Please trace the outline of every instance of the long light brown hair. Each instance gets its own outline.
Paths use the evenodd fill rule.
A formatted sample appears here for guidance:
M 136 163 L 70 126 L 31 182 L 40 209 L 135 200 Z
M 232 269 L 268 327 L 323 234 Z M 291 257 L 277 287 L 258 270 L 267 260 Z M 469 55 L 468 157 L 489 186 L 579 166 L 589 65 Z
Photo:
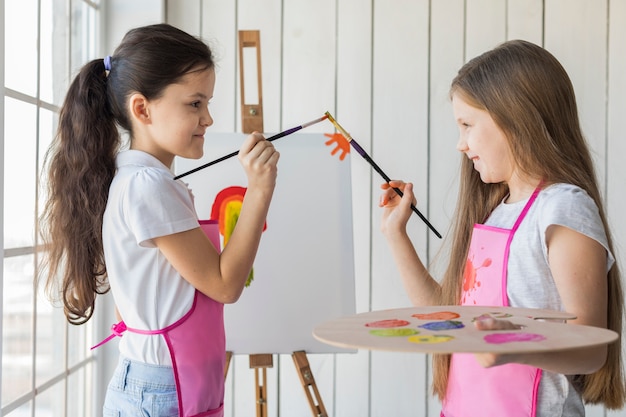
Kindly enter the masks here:
M 554 56 L 541 47 L 525 41 L 517 40 L 507 42 L 471 60 L 461 68 L 451 84 L 450 95 L 458 94 L 471 105 L 488 112 L 507 137 L 515 161 L 522 173 L 530 178 L 542 178 L 545 184 L 566 183 L 577 185 L 586 191 L 596 203 L 607 235 L 609 249 L 615 254 L 589 148 L 581 131 L 573 86 L 565 70 Z M 482 223 L 508 193 L 506 184 L 487 184 L 482 182 L 471 161 L 462 157 L 459 197 L 452 227 L 450 251 L 452 256 L 442 282 L 442 305 L 459 304 L 462 278 L 474 223 Z M 575 384 L 580 389 L 583 400 L 588 403 L 600 403 L 611 409 L 622 408 L 625 398 L 625 386 L 621 355 L 621 343 L 623 300 L 619 268 L 616 262 L 608 273 L 608 295 L 607 316 L 608 328 L 620 334 L 620 341 L 609 345 L 607 360 L 603 367 L 593 374 L 575 376 Z M 450 363 L 450 355 L 433 355 L 433 392 L 444 400 Z
M 127 108 L 127 100 L 133 92 L 142 93 L 148 100 L 159 99 L 166 87 L 180 80 L 184 75 L 193 70 L 214 68 L 213 56 L 208 46 L 198 39 L 170 25 L 156 24 L 130 30 L 110 58 L 110 71 L 105 70 L 104 59 L 95 59 L 85 65 L 71 83 L 60 112 L 57 134 L 46 155 L 47 201 L 38 223 L 47 252 L 42 258 L 42 270 L 45 274 L 47 295 L 54 300 L 60 297 L 63 303 L 65 315 L 70 323 L 81 324 L 89 320 L 94 310 L 96 296 L 109 290 L 104 259 L 102 236 L 103 215 L 107 203 L 109 187 L 115 173 L 115 158 L 121 144 L 118 127 L 129 132 L 132 139 L 132 129 Z

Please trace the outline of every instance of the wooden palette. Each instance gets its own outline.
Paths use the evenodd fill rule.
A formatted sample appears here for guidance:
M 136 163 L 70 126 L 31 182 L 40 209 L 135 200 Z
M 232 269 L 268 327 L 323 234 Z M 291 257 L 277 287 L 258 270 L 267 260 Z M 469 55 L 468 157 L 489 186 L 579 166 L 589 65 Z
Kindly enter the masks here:
M 547 310 L 508 307 L 470 306 L 430 306 L 376 311 L 358 314 L 325 322 L 316 327 L 313 332 L 314 337 L 320 341 L 337 347 L 390 351 L 432 353 L 516 353 L 566 350 L 608 344 L 618 339 L 618 334 L 610 330 L 589 326 L 566 324 L 565 320 L 576 318 L 569 313 Z M 478 317 L 487 314 L 495 318 L 508 320 L 522 328 L 515 330 L 500 330 L 494 331 L 476 330 L 473 321 Z

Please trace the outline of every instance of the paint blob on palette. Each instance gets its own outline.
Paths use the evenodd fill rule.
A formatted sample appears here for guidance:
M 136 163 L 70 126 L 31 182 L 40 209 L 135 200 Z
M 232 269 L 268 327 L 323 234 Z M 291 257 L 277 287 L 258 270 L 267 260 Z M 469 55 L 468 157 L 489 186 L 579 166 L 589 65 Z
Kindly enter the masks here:
M 337 346 L 375 350 L 420 352 L 427 353 L 454 353 L 458 352 L 477 353 L 481 352 L 500 353 L 512 353 L 554 351 L 610 344 L 619 338 L 616 332 L 601 328 L 565 323 L 576 317 L 568 313 L 549 310 L 503 307 L 459 306 L 433 306 L 431 307 L 403 308 L 369 312 L 332 320 L 316 327 L 313 332 L 315 338 L 323 342 Z M 514 325 L 512 330 L 478 330 L 473 322 L 486 318 L 509 321 Z
M 450 320 L 455 319 L 461 317 L 458 313 L 447 311 L 442 311 L 438 312 L 421 314 L 417 313 L 411 316 L 421 320 Z
M 408 328 L 387 328 L 385 329 L 378 329 L 370 330 L 370 334 L 377 336 L 386 337 L 403 337 L 415 335 L 419 333 L 417 330 Z
M 451 330 L 464 328 L 465 326 L 461 321 L 447 320 L 442 321 L 428 322 L 417 327 L 423 328 L 429 330 L 437 331 L 444 330 Z
M 408 341 L 414 343 L 441 343 L 453 340 L 455 336 L 447 335 L 426 334 L 420 335 L 420 331 L 412 328 L 404 328 L 410 324 L 410 321 L 395 318 L 366 323 L 365 326 L 368 327 L 378 328 L 369 332 L 372 336 L 389 337 L 404 337 L 409 336 Z M 439 311 L 434 313 L 422 314 L 414 314 L 411 316 L 422 320 L 440 320 L 438 321 L 429 321 L 416 327 L 435 332 L 446 330 L 450 330 L 461 329 L 465 327 L 463 321 L 453 320 L 449 320 L 452 318 L 459 318 L 460 314 L 448 311 Z M 487 334 L 484 338 L 485 342 L 497 344 L 516 342 L 533 342 L 545 340 L 545 336 L 529 333 L 498 333 L 494 334 Z M 472 318 L 472 322 L 490 317 L 499 319 L 510 318 L 512 314 L 497 312 L 498 311 L 485 314 Z
M 503 343 L 520 342 L 537 342 L 541 341 L 546 340 L 546 337 L 538 334 L 522 332 L 517 332 L 515 333 L 511 332 L 509 333 L 495 333 L 486 335 L 484 338 L 487 343 L 492 343 L 499 344 Z
M 449 335 L 435 335 L 430 334 L 426 335 L 417 335 L 409 337 L 407 341 L 412 343 L 421 344 L 441 343 L 448 342 L 454 339 L 454 337 Z
M 383 328 L 389 328 L 400 327 L 405 326 L 410 324 L 409 322 L 405 320 L 392 319 L 388 319 L 386 320 L 382 320 L 365 324 L 366 327 Z

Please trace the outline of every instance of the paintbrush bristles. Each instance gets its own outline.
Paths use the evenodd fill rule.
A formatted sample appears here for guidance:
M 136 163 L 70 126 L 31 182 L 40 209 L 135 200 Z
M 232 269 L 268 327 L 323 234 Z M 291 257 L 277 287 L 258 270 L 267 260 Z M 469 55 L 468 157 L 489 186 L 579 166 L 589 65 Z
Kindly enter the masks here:
M 325 115 L 320 118 L 301 125 L 302 128 L 305 128 L 312 125 L 320 122 L 327 119 L 329 115 Z

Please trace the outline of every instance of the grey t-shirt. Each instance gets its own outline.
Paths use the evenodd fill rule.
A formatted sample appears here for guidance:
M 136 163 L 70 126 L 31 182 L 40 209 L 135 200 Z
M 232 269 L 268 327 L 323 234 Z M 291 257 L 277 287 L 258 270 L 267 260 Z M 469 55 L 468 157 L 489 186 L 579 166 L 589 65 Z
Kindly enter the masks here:
M 508 263 L 507 290 L 509 303 L 512 307 L 539 308 L 564 311 L 563 305 L 549 267 L 545 233 L 550 225 L 560 225 L 581 233 L 597 241 L 607 249 L 607 273 L 615 259 L 608 249 L 607 238 L 595 203 L 583 189 L 569 184 L 554 184 L 541 191 L 517 230 L 511 243 Z M 563 375 L 543 371 L 539 389 L 537 417 L 568 416 L 585 416 L 584 408 L 580 396 L 571 384 L 571 379 Z M 501 203 L 491 214 L 485 224 L 490 226 L 511 229 L 528 200 L 509 204 Z

